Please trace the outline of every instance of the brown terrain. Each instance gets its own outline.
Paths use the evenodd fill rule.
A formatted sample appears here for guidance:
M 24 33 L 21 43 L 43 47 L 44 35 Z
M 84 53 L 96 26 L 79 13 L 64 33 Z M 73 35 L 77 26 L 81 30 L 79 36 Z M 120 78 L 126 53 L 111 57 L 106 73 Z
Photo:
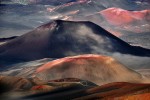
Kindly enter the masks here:
M 120 8 L 109 6 L 109 2 L 105 4 L 105 0 L 101 0 L 104 4 L 100 11 L 100 5 L 94 6 L 96 4 L 91 0 L 80 0 L 69 2 L 72 0 L 64 0 L 69 3 L 46 9 L 50 14 L 51 20 L 58 19 L 63 19 L 50 22 L 41 26 L 30 32 L 19 37 L 0 38 L 0 66 L 2 69 L 6 67 L 6 73 L 0 73 L 0 100 L 150 100 L 150 72 L 149 67 L 142 67 L 150 65 L 140 60 L 144 58 L 137 60 L 122 57 L 128 54 L 144 57 L 149 57 L 150 55 L 149 50 L 136 46 L 132 46 L 116 37 L 120 37 L 127 36 L 131 34 L 136 35 L 136 33 L 150 33 L 150 9 L 136 11 L 124 10 L 129 6 Z M 20 62 L 38 60 L 45 58 L 59 58 L 43 64 L 38 65 L 33 68 L 27 65 L 31 69 L 20 67 L 20 70 L 15 70 L 16 65 Z M 127 64 L 125 64 L 126 60 L 131 60 L 131 62 L 135 61 L 136 65 L 134 67 L 140 66 L 141 69 L 133 70 L 133 68 Z M 84 14 L 83 11 L 88 11 L 88 8 L 83 7 L 91 7 L 96 8 L 96 12 L 90 13 L 88 12 Z M 41 0 L 30 0 L 31 4 L 41 3 Z M 11 60 L 13 68 L 9 70 L 9 64 L 7 65 Z M 52 3 L 57 0 L 44 0 Z M 114 55 L 117 53 L 122 54 L 120 60 L 120 56 Z M 141 5 L 142 0 L 136 5 Z M 79 9 L 80 5 L 84 9 Z M 97 54 L 105 54 L 103 55 L 95 55 Z M 118 57 L 117 61 L 114 57 Z M 22 76 L 25 72 L 26 76 Z M 41 16 L 35 15 L 39 18 Z M 104 8 L 107 7 L 113 7 L 111 8 Z M 143 0 L 147 2 L 149 0 Z M 76 22 L 70 22 L 72 21 L 78 21 Z M 111 0 L 109 1 L 113 4 Z M 113 2 L 120 1 L 117 0 Z M 88 4 L 88 6 L 84 5 Z M 10 70 L 10 74 L 8 74 Z M 81 22 L 86 21 L 88 22 Z M 103 56 L 108 55 L 110 56 Z
M 79 100 L 99 100 L 97 99 L 104 100 L 149 100 L 150 98 L 150 84 L 131 83 L 123 82 L 116 82 L 98 86 L 88 81 L 72 78 L 62 79 L 56 80 L 52 80 L 46 83 L 46 82 L 37 83 L 34 81 L 33 80 L 35 79 L 28 79 L 17 77 L 5 76 L 1 76 L 0 79 L 0 87 L 2 91 L 2 87 L 6 89 L 6 85 L 12 88 L 8 91 L 4 91 L 0 93 L 3 93 L 0 95 L 2 100 L 6 100 L 6 97 L 5 97 L 7 94 L 7 100 L 11 100 L 13 98 L 19 100 L 46 100 L 50 99 L 55 100 L 66 100 L 70 99 Z M 5 87 L 1 84 L 4 83 L 5 83 Z M 24 86 L 26 86 L 26 88 L 21 88 Z M 40 80 L 37 81 L 40 82 Z M 20 96 L 15 96 L 18 95 Z
M 86 55 L 72 56 L 54 60 L 47 63 L 37 68 L 30 78 L 21 77 L 13 76 L 0 76 L 0 96 L 1 100 L 37 100 L 50 100 L 48 99 L 57 100 L 68 100 L 72 99 L 77 100 L 98 100 L 96 99 L 105 100 L 141 100 L 149 100 L 150 96 L 150 88 L 149 79 L 135 71 L 132 70 L 123 65 L 113 58 L 111 57 L 100 55 L 88 54 L 84 54 Z
M 74 100 L 94 100 L 98 99 L 105 100 L 128 100 L 126 99 L 131 100 L 138 100 L 136 99 L 143 100 L 149 100 L 150 98 L 150 84 L 137 84 L 129 83 L 125 83 L 121 82 L 123 83 L 112 83 L 108 84 L 98 87 L 90 89 L 89 89 L 85 92 L 88 93 L 92 92 L 92 94 L 84 97 L 81 97 Z M 97 93 L 94 93 L 95 92 Z
M 64 90 L 63 92 L 61 91 L 62 92 L 57 91 L 56 93 L 52 94 L 51 93 L 53 92 L 47 92 L 49 93 L 45 94 L 44 93 L 40 95 L 38 94 L 26 97 L 29 98 L 31 98 L 36 100 L 47 99 L 53 99 L 58 100 L 62 98 L 64 98 L 61 100 L 66 100 L 70 99 L 77 100 L 128 100 L 149 100 L 150 98 L 150 84 L 140 84 L 132 83 L 118 82 L 116 83 L 111 83 L 100 86 L 94 87 L 92 87 L 88 89 L 84 89 L 80 90 L 80 89 L 68 92 Z
M 99 85 L 100 85 L 112 82 L 130 82 L 135 83 L 148 82 L 150 81 L 140 74 L 128 68 L 113 58 L 107 56 L 87 54 L 85 55 L 81 55 L 77 56 L 67 57 L 60 59 L 54 60 L 47 63 L 38 68 L 37 69 L 35 73 L 32 75 L 34 76 L 47 81 L 50 80 L 67 78 L 70 77 L 77 78 L 85 80 L 88 80 Z

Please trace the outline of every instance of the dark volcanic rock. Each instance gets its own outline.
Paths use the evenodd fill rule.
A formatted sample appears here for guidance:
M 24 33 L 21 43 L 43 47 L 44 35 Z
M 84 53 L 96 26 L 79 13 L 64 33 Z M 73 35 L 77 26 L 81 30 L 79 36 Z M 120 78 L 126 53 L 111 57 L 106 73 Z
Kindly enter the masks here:
M 3 61 L 26 61 L 44 58 L 48 57 L 53 58 L 59 58 L 67 56 L 75 55 L 80 54 L 85 54 L 89 53 L 100 54 L 111 55 L 114 53 L 128 54 L 140 56 L 150 56 L 150 50 L 138 47 L 135 47 L 131 46 L 125 42 L 114 36 L 99 26 L 91 22 L 75 22 L 67 21 L 57 20 L 55 21 L 54 21 L 39 27 L 32 31 L 28 33 L 14 39 L 0 46 L 0 60 Z

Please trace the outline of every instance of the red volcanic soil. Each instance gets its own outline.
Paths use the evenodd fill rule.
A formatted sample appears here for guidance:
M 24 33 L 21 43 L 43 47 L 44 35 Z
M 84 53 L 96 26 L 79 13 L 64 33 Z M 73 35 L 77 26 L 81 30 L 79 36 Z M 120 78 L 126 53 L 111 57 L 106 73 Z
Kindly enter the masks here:
M 109 8 L 100 12 L 109 23 L 113 25 L 122 25 L 134 22 L 135 21 L 145 20 L 150 21 L 150 10 L 135 11 L 130 11 L 124 10 L 120 8 Z
M 41 91 L 43 90 L 43 92 L 46 91 L 48 91 L 56 89 L 56 87 L 54 87 L 47 85 L 36 85 L 38 86 L 33 86 L 31 89 L 31 91 L 37 92 L 36 91 L 38 92 L 38 90 Z

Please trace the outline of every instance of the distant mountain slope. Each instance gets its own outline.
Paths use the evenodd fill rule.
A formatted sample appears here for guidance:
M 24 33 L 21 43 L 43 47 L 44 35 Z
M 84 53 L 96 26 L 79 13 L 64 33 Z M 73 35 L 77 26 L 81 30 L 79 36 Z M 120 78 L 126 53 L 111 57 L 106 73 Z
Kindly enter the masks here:
M 19 4 L 26 5 L 35 4 L 50 5 L 60 5 L 72 2 L 84 2 L 88 4 L 90 2 L 92 2 L 103 5 L 108 8 L 109 7 L 119 7 L 121 8 L 133 10 L 134 9 L 144 9 L 149 8 L 150 3 L 149 0 L 131 0 L 133 1 L 127 0 L 106 0 L 108 1 L 104 0 L 0 0 L 0 4 Z
M 49 5 L 47 4 L 52 5 L 60 5 L 66 3 L 78 1 L 79 0 L 58 0 L 60 1 L 54 0 L 1 0 L 0 3 L 3 4 L 17 4 L 28 5 L 33 4 L 31 5 L 36 4 L 38 4 Z
M 113 31 L 117 33 L 117 32 L 121 33 L 121 35 L 129 34 L 133 32 L 135 33 L 150 32 L 150 24 L 149 26 L 150 20 L 150 10 L 133 11 L 123 9 L 119 8 L 112 7 L 104 10 L 102 10 L 93 14 L 83 16 L 79 16 L 75 14 L 76 15 L 66 17 L 67 20 L 81 20 L 85 21 L 88 20 L 95 23 L 104 28 L 113 32 Z
M 118 8 L 108 8 L 108 9 L 101 11 L 101 13 L 109 22 L 110 23 L 115 25 L 119 25 L 126 24 L 133 22 L 137 20 L 139 21 L 141 20 L 150 21 L 150 10 L 135 11 L 130 11 Z
M 4 37 L 19 36 L 26 32 L 30 31 L 34 28 L 50 20 L 62 19 L 62 17 L 66 17 L 65 18 L 72 16 L 87 16 L 96 13 L 100 11 L 111 7 L 115 7 L 127 10 L 137 10 L 135 11 L 141 10 L 150 9 L 150 6 L 149 1 L 145 0 L 1 0 L 0 9 L 1 9 L 0 12 L 1 16 L 0 17 L 1 21 L 0 22 L 3 23 L 1 28 L 0 29 L 2 31 L 1 36 Z M 73 12 L 78 12 L 75 14 L 70 14 Z M 12 27 L 12 28 L 7 26 L 10 26 L 10 22 Z M 53 6 L 56 5 L 58 6 Z M 22 31 L 21 29 L 22 27 Z
M 82 5 L 85 10 L 86 5 L 87 6 L 89 6 L 89 8 L 96 9 L 96 10 L 94 11 L 99 10 L 102 8 L 100 7 L 106 8 L 115 7 L 124 9 L 129 10 L 140 10 L 149 9 L 150 7 L 149 8 L 150 3 L 149 1 L 137 0 L 138 1 L 122 0 L 124 1 L 120 0 L 77 0 L 76 2 L 64 4 L 57 7 L 59 9 L 54 10 L 57 12 L 61 12 L 59 11 L 63 12 L 64 9 L 64 11 L 69 10 L 70 7 L 72 11 L 73 10 L 79 10 Z M 81 10 L 83 10 L 82 8 Z M 81 2 L 83 3 L 80 3 Z
M 125 42 L 114 36 L 99 26 L 91 22 L 75 22 L 67 21 L 57 20 L 41 26 L 30 32 L 14 39 L 0 46 L 0 60 L 3 61 L 1 60 L 8 61 L 6 60 L 13 61 L 18 60 L 22 61 L 33 60 L 49 57 L 50 58 L 57 58 L 74 55 L 92 53 L 98 54 L 111 55 L 114 53 L 128 54 L 140 56 L 150 56 L 150 50 L 138 47 L 131 46 Z
M 106 20 L 107 21 L 108 21 L 110 25 L 113 25 L 117 27 L 115 28 L 119 28 L 121 30 L 125 30 L 131 32 L 129 31 L 137 33 L 146 32 L 150 32 L 150 24 L 149 26 L 150 20 L 150 10 L 133 11 L 130 11 L 118 8 L 109 8 L 107 9 L 100 12 L 100 13 Z
M 150 11 L 149 9 L 145 10 L 137 11 L 132 11 L 119 8 L 111 7 L 113 8 L 108 8 L 104 10 L 97 12 L 94 14 L 82 16 L 75 15 L 69 16 L 64 17 L 64 19 L 72 21 L 86 21 L 88 20 L 95 23 L 96 24 L 102 27 L 114 35 L 122 39 L 127 42 L 131 42 L 135 44 L 139 45 L 143 47 L 150 48 L 149 44 L 150 40 L 149 42 L 150 34 L 149 36 L 150 30 Z
M 125 35 L 121 36 L 120 38 L 128 42 L 129 44 L 134 45 L 139 45 L 146 48 L 150 49 L 150 32 L 145 32 L 147 33 L 143 32 L 145 33 L 138 33 L 140 34 L 132 33 Z

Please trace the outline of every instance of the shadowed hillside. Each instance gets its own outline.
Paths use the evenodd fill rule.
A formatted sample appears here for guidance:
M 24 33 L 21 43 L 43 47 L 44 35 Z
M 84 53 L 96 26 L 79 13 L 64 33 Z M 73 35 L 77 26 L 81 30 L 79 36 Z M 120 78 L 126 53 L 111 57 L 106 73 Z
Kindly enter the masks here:
M 51 58 L 57 58 L 74 55 L 81 54 L 85 54 L 89 53 L 100 54 L 111 55 L 114 53 L 129 54 L 139 56 L 150 56 L 150 50 L 139 47 L 135 47 L 131 46 L 125 42 L 114 36 L 99 26 L 91 22 L 74 22 L 68 21 L 56 20 L 42 26 L 41 26 L 30 32 L 14 39 L 0 46 L 0 60 L 3 61 L 26 61 L 39 59 L 48 57 Z
M 124 99 L 133 100 L 139 99 L 142 100 L 148 100 L 150 97 L 149 93 L 150 85 L 150 84 L 141 84 L 129 83 L 121 82 L 119 83 L 114 83 L 106 84 L 101 86 L 88 89 L 77 90 L 71 91 L 61 90 L 63 91 L 55 91 L 39 94 L 28 96 L 23 99 L 23 100 L 26 99 L 43 100 L 43 99 L 48 100 L 48 99 L 61 100 L 59 99 L 64 100 L 72 99 L 75 100 L 95 100 L 99 99 L 104 100 L 126 100 Z
M 51 80 L 48 82 L 44 82 L 38 79 L 34 78 L 30 79 L 18 77 L 6 76 L 0 76 L 0 96 L 1 100 L 50 100 L 48 99 L 57 100 L 66 100 L 70 99 L 81 100 L 87 100 L 91 99 L 94 100 L 98 99 L 109 100 L 107 99 L 116 100 L 121 100 L 126 99 L 131 100 L 135 99 L 146 100 L 150 97 L 149 93 L 150 88 L 150 84 L 129 83 L 123 82 L 116 82 L 103 85 L 99 86 L 91 82 L 84 80 L 77 79 L 73 78 L 61 79 L 55 80 Z M 10 81 L 11 79 L 11 83 Z

